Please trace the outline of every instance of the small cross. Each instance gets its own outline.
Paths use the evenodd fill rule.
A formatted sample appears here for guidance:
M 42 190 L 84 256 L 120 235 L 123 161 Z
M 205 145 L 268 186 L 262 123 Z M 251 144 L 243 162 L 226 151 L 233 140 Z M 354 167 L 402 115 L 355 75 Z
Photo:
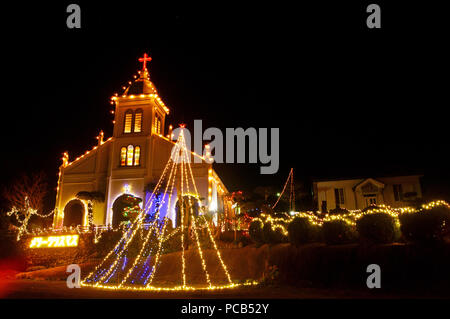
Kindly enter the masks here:
M 151 61 L 153 59 L 146 54 L 148 53 L 144 53 L 144 56 L 141 58 L 139 58 L 139 62 L 143 62 L 143 69 L 141 70 L 146 70 L 146 63 Z

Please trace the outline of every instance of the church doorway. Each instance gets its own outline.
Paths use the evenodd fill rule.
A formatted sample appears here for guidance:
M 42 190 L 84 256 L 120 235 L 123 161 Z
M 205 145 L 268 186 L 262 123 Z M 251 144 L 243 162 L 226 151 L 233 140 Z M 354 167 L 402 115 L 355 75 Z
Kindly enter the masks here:
M 83 221 L 85 212 L 85 206 L 83 202 L 81 200 L 77 199 L 73 199 L 67 203 L 64 209 L 64 219 L 63 226 L 71 227 L 69 226 L 75 227 L 79 225 L 83 225 Z
M 183 206 L 184 218 L 183 222 L 185 226 L 185 227 L 189 227 L 190 223 L 190 219 L 191 211 L 192 208 L 192 212 L 195 217 L 199 216 L 200 208 L 199 203 L 196 197 L 189 195 L 185 195 L 177 201 L 175 209 L 176 213 L 176 227 L 181 226 L 181 213 L 182 209 L 181 209 Z
M 113 204 L 112 211 L 113 209 L 112 223 L 112 227 L 115 228 L 121 224 L 128 223 L 132 221 L 136 218 L 140 211 L 140 207 L 139 205 L 142 201 L 142 199 L 134 196 L 130 194 L 124 194 L 118 197 L 117 197 Z

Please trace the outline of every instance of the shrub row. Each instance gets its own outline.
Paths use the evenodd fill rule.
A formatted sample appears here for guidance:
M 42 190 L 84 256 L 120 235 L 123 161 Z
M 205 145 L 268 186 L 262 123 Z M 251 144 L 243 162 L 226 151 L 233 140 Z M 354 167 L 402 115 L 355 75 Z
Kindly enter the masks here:
M 288 237 L 284 234 L 283 229 L 274 225 L 270 222 L 264 223 L 259 220 L 255 220 L 250 224 L 249 229 L 249 235 L 251 240 L 258 245 L 266 243 L 279 243 L 288 241 Z M 282 226 L 285 228 L 285 225 Z
M 328 244 L 342 244 L 354 242 L 358 240 L 362 242 L 384 244 L 400 240 L 417 243 L 436 243 L 444 241 L 445 237 L 450 235 L 450 209 L 440 206 L 423 212 L 413 213 L 404 213 L 399 216 L 398 220 L 387 213 L 376 213 L 365 215 L 357 220 L 355 227 L 342 220 L 336 220 L 324 222 L 322 227 L 312 224 L 307 217 L 296 217 L 288 224 L 282 224 L 285 229 L 287 229 L 288 235 L 287 237 L 280 228 L 273 225 L 270 222 L 264 223 L 260 220 L 255 220 L 250 224 L 249 233 L 251 239 L 254 243 L 259 244 L 269 243 L 270 244 L 289 241 L 293 246 L 315 241 L 322 241 Z

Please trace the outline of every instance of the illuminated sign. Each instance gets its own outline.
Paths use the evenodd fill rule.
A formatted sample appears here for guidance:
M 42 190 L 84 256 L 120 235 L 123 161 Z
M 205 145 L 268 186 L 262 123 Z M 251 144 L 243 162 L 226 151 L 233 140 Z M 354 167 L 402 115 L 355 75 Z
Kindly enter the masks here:
M 29 248 L 45 248 L 68 247 L 74 247 L 78 246 L 79 235 L 64 235 L 60 236 L 38 237 L 33 238 L 30 243 Z

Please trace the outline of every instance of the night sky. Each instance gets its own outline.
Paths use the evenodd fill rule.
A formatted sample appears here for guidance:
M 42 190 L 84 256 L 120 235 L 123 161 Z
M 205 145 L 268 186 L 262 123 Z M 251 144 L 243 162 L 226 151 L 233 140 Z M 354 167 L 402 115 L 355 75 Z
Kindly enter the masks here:
M 4 6 L 2 18 L 2 76 L 7 82 L 3 87 L 2 116 L 5 138 L 0 161 L 2 183 L 7 186 L 17 174 L 45 170 L 51 187 L 56 189 L 56 177 L 63 152 L 68 151 L 72 160 L 94 146 L 99 131 L 104 129 L 106 138 L 112 135 L 111 96 L 130 80 L 141 66 L 136 60 L 146 51 L 153 59 L 149 65 L 150 76 L 165 104 L 172 110 L 165 125 L 185 123 L 191 128 L 194 119 L 202 119 L 204 127 L 280 127 L 280 169 L 277 175 L 259 175 L 259 164 L 217 165 L 217 170 L 230 190 L 250 189 L 258 185 L 273 185 L 281 188 L 292 166 L 299 183 L 317 178 L 419 173 L 425 175 L 427 190 L 449 195 L 450 171 L 448 164 L 448 79 L 449 49 L 445 10 L 434 5 L 416 5 L 409 1 L 398 1 L 394 4 L 375 0 L 382 8 L 382 30 L 368 30 L 365 25 L 367 1 L 338 1 L 303 3 L 298 7 L 279 2 L 257 3 L 243 7 L 242 3 L 223 2 L 195 5 L 188 1 L 184 7 L 170 2 L 165 8 L 153 1 L 124 1 L 120 3 L 76 1 L 81 7 L 83 28 L 70 30 L 66 26 L 66 1 L 51 4 L 40 1 Z

